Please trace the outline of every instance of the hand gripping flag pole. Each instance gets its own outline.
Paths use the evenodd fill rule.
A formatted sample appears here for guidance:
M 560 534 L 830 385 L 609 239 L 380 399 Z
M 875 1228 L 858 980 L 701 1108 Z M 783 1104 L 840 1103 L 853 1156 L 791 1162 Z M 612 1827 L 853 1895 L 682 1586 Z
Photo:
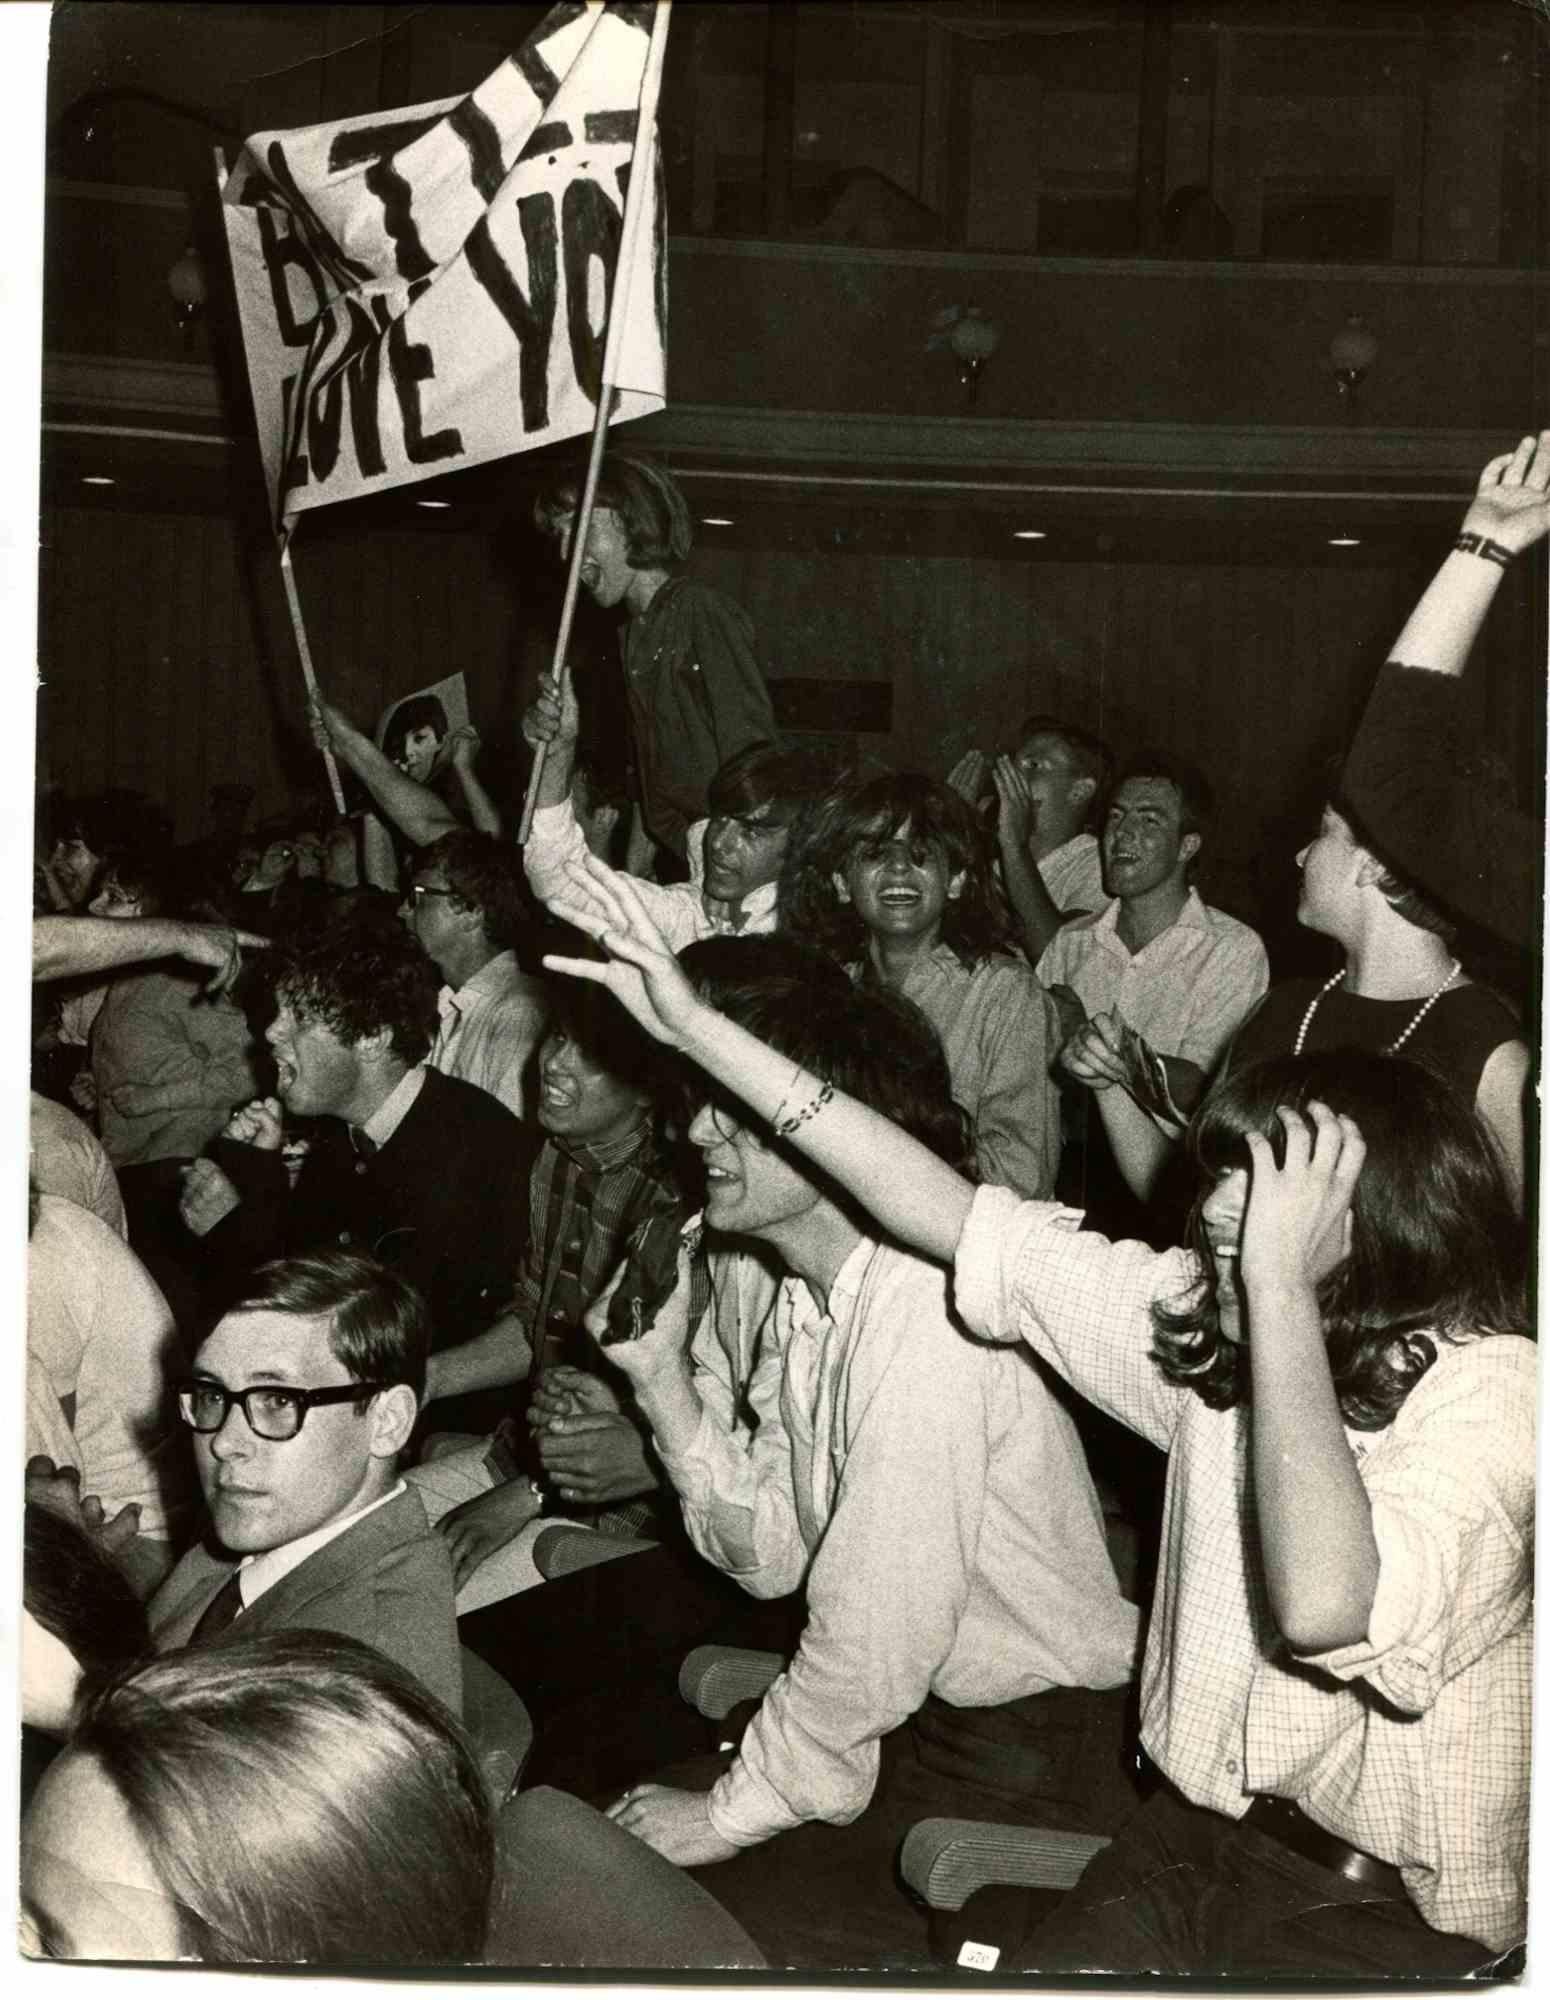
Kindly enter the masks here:
M 607 329 L 600 390 L 584 483 L 572 526 L 566 582 L 550 675 L 564 687 L 568 677 L 567 657 L 583 556 L 613 406 L 621 345 L 628 312 L 630 285 L 652 203 L 655 157 L 652 147 L 672 0 L 657 0 L 639 102 L 636 143 L 628 186 Z M 537 744 L 517 834 L 517 845 L 525 844 L 530 834 L 548 746 Z

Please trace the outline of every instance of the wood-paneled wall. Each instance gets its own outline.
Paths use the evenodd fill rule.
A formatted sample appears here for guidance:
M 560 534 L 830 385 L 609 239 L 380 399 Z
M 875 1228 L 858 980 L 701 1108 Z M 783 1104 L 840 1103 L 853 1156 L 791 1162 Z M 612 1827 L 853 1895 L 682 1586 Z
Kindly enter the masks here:
M 698 572 L 741 598 L 757 621 L 771 677 L 883 680 L 892 685 L 892 734 L 858 738 L 858 751 L 898 765 L 942 771 L 970 744 L 997 748 L 1030 709 L 1056 709 L 1101 730 L 1122 750 L 1150 740 L 1196 758 L 1220 796 L 1219 832 L 1203 880 L 1208 893 L 1275 928 L 1288 914 L 1294 848 L 1305 836 L 1322 758 L 1338 748 L 1427 570 L 1427 562 L 1381 567 L 1020 562 L 968 556 L 703 549 Z M 270 543 L 223 518 L 62 509 L 44 516 L 40 606 L 40 774 L 67 788 L 138 787 L 173 809 L 181 839 L 201 833 L 211 786 L 241 779 L 257 788 L 256 817 L 320 784 L 320 768 L 303 731 L 300 683 Z M 365 722 L 398 694 L 461 666 L 468 674 L 474 714 L 494 744 L 515 742 L 517 715 L 551 643 L 555 583 L 480 535 L 304 526 L 294 557 L 319 674 L 332 697 Z M 1520 801 L 1533 799 L 1543 766 L 1544 624 L 1535 569 L 1510 576 L 1470 681 Z M 607 653 L 607 626 L 583 621 L 582 642 Z

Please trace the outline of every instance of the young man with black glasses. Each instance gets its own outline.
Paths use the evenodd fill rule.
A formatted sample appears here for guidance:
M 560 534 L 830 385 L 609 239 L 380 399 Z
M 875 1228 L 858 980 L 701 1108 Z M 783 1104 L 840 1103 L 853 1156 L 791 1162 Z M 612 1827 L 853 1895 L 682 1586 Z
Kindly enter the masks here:
M 399 1477 L 398 1460 L 413 1430 L 423 1391 L 429 1336 L 424 1306 L 416 1290 L 372 1259 L 332 1250 L 270 1263 L 200 1345 L 190 1374 L 176 1385 L 179 1415 L 190 1430 L 209 1519 L 205 1537 L 184 1555 L 148 1606 L 152 1636 L 159 1650 L 302 1626 L 340 1631 L 368 1643 L 412 1672 L 456 1714 L 462 1705 L 451 1564 L 443 1539 L 429 1528 L 419 1496 Z

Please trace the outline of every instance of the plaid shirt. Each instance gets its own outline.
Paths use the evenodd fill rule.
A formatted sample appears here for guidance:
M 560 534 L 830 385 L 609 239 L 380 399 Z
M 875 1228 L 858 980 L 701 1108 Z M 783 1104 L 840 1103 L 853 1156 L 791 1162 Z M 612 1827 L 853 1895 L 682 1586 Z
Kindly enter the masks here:
M 537 1382 L 545 1367 L 564 1362 L 598 1372 L 601 1355 L 582 1325 L 583 1314 L 602 1291 L 623 1257 L 630 1234 L 650 1214 L 681 1210 L 684 1198 L 657 1146 L 649 1118 L 608 1148 L 546 1139 L 530 1177 L 530 1229 L 528 1249 L 511 1307 L 528 1329 L 534 1357 L 531 1380 Z M 600 1510 L 570 1509 L 614 1533 L 631 1534 L 656 1523 L 658 1508 L 653 1495 Z M 496 1435 L 520 1466 L 534 1462 L 525 1422 L 508 1418 Z M 602 1369 L 619 1386 L 616 1370 Z
M 1176 1299 L 1195 1283 L 1193 1258 L 1079 1232 L 1074 1212 L 980 1189 L 955 1259 L 958 1305 L 969 1325 L 988 1338 L 1024 1339 L 1092 1401 L 1170 1453 L 1159 1572 L 1142 1683 L 1142 1741 L 1163 1771 L 1192 1802 L 1238 1818 L 1256 1793 L 1282 1794 L 1336 1836 L 1398 1867 L 1421 1915 L 1435 1927 L 1505 1951 L 1523 1937 L 1526 1905 L 1535 1447 L 1535 1349 L 1529 1340 L 1502 1336 L 1446 1344 L 1385 1431 L 1346 1433 L 1371 1505 L 1381 1570 L 1366 1640 L 1302 1661 L 1288 1655 L 1271 1613 L 1254 1541 L 1249 1410 L 1211 1411 L 1192 1391 L 1167 1384 L 1150 1356 L 1152 1301 Z

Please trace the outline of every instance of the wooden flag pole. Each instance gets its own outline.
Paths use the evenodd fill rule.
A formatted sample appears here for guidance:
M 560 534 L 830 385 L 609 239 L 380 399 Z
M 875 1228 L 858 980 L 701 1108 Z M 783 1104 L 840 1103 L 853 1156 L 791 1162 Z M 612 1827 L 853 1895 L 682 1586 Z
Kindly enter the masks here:
M 657 0 L 639 102 L 636 133 L 607 328 L 600 390 L 584 483 L 573 522 L 565 590 L 550 675 L 559 683 L 568 672 L 567 656 L 585 546 L 615 395 L 615 384 L 640 236 L 650 207 L 654 177 L 650 141 L 654 134 L 672 0 Z M 517 836 L 518 846 L 529 838 L 548 747 L 546 742 L 536 746 Z
M 280 534 L 280 569 L 309 703 L 322 706 L 312 661 L 291 560 L 290 546 L 292 527 L 288 524 Z M 333 749 L 324 746 L 321 750 L 337 812 L 342 819 L 346 813 L 346 804 L 337 762 Z

